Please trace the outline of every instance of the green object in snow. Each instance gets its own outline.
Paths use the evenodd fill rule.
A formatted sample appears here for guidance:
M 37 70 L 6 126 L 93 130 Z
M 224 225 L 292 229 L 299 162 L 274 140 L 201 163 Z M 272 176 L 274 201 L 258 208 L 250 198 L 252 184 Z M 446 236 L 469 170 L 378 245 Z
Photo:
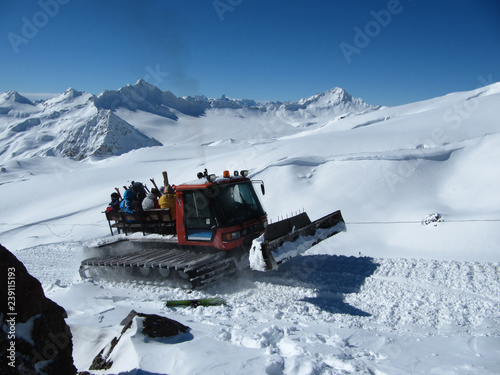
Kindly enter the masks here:
M 207 306 L 211 306 L 226 305 L 226 301 L 223 298 L 217 297 L 213 298 L 196 299 L 186 300 L 175 300 L 167 301 L 166 304 L 167 307 L 190 307 Z

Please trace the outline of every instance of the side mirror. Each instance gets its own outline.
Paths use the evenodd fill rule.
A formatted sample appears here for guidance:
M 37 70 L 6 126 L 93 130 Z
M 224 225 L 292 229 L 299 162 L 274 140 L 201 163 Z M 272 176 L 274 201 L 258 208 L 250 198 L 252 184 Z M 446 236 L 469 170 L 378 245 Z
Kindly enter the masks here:
M 263 182 L 261 185 L 261 190 L 263 195 L 265 195 L 265 187 Z

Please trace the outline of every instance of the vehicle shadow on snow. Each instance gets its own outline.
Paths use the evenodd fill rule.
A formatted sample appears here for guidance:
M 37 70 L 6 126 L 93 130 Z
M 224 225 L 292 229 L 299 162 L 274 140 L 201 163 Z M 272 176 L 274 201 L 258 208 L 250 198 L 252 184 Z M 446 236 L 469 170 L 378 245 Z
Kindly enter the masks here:
M 301 300 L 308 302 L 328 312 L 336 314 L 346 314 L 354 316 L 370 316 L 370 314 L 348 304 L 344 300 L 346 294 L 358 293 L 367 278 L 374 274 L 379 265 L 371 257 L 352 257 L 332 255 L 310 255 L 296 257 L 281 265 L 278 271 L 265 274 L 273 283 L 290 286 L 298 286 L 316 290 L 316 297 L 308 297 Z

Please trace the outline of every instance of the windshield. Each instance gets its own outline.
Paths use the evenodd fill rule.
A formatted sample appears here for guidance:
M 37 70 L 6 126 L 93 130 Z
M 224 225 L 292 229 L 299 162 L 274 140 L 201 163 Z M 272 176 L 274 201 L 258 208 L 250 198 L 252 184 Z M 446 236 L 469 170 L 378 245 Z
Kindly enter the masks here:
M 248 181 L 243 183 L 222 185 L 218 186 L 217 192 L 213 198 L 216 214 L 220 226 L 223 226 L 240 223 L 255 218 L 259 218 L 265 214 L 255 191 L 253 188 L 252 183 Z

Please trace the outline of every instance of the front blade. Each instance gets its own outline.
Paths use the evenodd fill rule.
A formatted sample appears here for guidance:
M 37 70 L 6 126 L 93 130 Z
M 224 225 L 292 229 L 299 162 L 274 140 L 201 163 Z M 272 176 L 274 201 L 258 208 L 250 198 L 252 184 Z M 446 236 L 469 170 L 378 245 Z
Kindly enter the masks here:
M 303 213 L 297 216 L 275 223 L 269 225 L 264 235 L 254 241 L 250 253 L 250 265 L 253 270 L 266 271 L 277 269 L 280 264 L 290 259 L 303 253 L 316 244 L 323 240 L 340 232 L 346 230 L 345 223 L 340 211 L 336 211 L 313 222 L 311 222 L 307 214 Z

